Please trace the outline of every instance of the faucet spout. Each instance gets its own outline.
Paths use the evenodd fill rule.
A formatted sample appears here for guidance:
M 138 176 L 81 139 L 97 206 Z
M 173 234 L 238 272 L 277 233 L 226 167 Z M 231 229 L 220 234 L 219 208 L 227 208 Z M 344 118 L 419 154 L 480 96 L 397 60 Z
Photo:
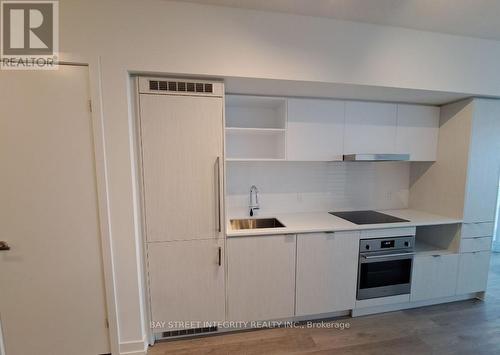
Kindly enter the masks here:
M 250 189 L 249 207 L 250 211 L 249 213 L 251 217 L 254 216 L 254 211 L 260 209 L 258 198 L 258 188 L 254 185 L 252 185 Z

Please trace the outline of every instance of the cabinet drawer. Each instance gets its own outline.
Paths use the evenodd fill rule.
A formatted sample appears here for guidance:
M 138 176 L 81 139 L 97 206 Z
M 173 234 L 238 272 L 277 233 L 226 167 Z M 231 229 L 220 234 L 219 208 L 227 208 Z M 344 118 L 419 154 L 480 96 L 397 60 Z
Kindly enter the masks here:
M 461 234 L 462 238 L 486 237 L 491 237 L 493 234 L 494 226 L 494 222 L 482 222 L 480 223 L 466 223 L 462 224 L 462 229 Z
M 491 250 L 492 238 L 493 237 L 473 237 L 475 238 L 470 238 L 462 239 L 461 241 L 460 252 L 465 253 L 463 252 L 468 252 L 487 251 Z

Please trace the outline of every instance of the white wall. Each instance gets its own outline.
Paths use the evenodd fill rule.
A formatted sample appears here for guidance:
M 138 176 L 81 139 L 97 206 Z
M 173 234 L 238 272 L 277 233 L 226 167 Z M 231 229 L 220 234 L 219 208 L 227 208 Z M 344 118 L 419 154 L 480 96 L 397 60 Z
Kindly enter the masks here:
M 268 216 L 278 213 L 311 212 L 322 212 L 335 210 L 370 209 L 393 209 L 404 208 L 408 207 L 409 177 L 410 163 L 404 162 L 292 162 L 229 162 L 227 166 L 227 210 L 229 217 L 237 217 L 248 216 L 249 193 L 250 186 L 254 185 L 258 186 L 260 209 L 255 213 Z
M 124 349 L 131 349 L 145 340 L 140 286 L 142 281 L 139 264 L 137 212 L 134 208 L 134 170 L 132 160 L 130 129 L 131 116 L 129 108 L 130 98 L 127 89 L 129 72 L 204 74 L 217 77 L 230 76 L 328 82 L 447 91 L 467 92 L 482 95 L 500 95 L 500 43 L 496 42 L 401 29 L 315 18 L 163 1 L 133 0 L 61 0 L 60 5 L 60 47 L 63 52 L 93 57 L 100 56 L 105 140 L 109 184 L 110 214 L 119 337 Z

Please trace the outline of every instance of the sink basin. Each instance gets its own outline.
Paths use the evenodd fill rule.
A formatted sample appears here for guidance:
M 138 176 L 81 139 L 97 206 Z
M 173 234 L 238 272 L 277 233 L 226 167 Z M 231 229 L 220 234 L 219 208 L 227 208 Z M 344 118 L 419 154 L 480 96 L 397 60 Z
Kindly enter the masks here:
M 230 219 L 231 227 L 236 230 L 247 229 L 277 228 L 285 227 L 280 221 L 275 218 L 258 218 L 254 219 Z

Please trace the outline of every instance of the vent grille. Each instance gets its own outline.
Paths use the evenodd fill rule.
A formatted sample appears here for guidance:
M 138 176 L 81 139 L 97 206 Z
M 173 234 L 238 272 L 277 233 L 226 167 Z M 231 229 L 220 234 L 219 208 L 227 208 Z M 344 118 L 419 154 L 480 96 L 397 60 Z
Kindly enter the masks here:
M 176 81 L 167 81 L 149 80 L 149 89 L 152 91 L 184 92 L 209 93 L 213 93 L 213 84 L 209 83 L 186 82 Z
M 180 336 L 195 335 L 206 333 L 216 332 L 219 328 L 217 326 L 214 326 L 210 327 L 197 328 L 189 329 L 178 330 L 163 332 L 162 334 L 162 338 L 176 337 Z

